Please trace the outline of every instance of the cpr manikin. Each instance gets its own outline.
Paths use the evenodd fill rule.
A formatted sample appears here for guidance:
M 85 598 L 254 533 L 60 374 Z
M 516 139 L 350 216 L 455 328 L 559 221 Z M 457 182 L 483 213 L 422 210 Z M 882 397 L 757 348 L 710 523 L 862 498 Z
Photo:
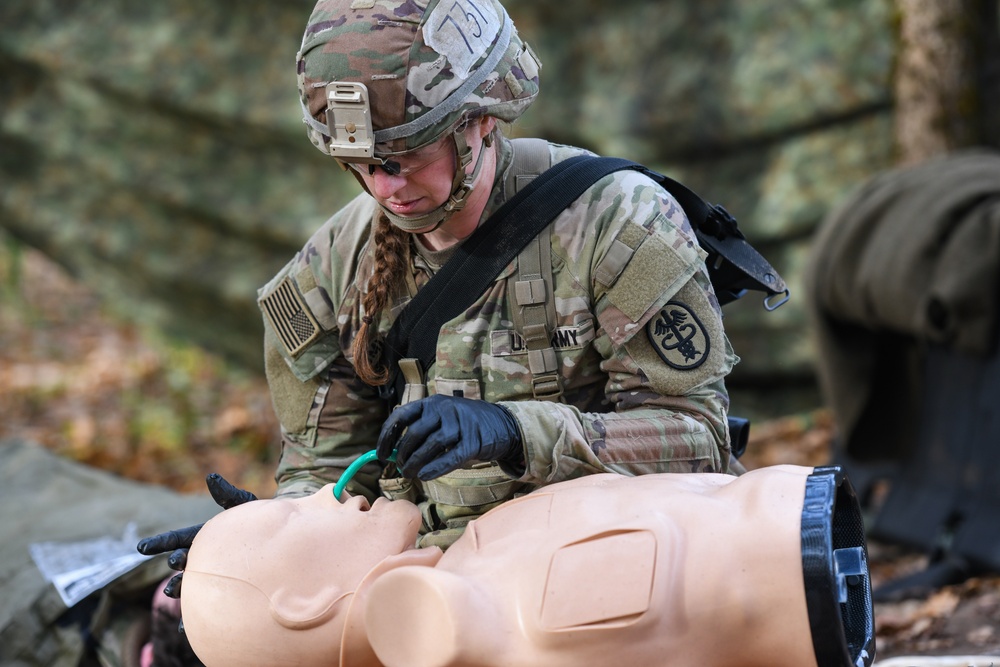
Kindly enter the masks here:
M 462 537 L 444 554 L 438 548 L 412 549 L 420 521 L 419 509 L 406 501 L 377 500 L 371 509 L 361 497 L 336 501 L 331 484 L 309 498 L 256 501 L 220 513 L 200 531 L 189 553 L 181 600 L 186 632 L 197 654 L 209 667 L 239 665 L 443 666 L 448 665 L 665 665 L 797 667 L 870 664 L 874 657 L 871 604 L 862 526 L 856 498 L 838 469 L 776 466 L 737 477 L 712 474 L 666 474 L 631 477 L 603 474 L 555 484 L 504 504 L 471 523 Z

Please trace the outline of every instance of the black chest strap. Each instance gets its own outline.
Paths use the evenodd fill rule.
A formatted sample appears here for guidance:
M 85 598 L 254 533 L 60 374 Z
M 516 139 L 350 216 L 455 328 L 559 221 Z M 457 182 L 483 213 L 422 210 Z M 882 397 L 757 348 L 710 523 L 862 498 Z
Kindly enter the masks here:
M 739 298 L 749 289 L 766 292 L 765 308 L 772 311 L 787 300 L 788 291 L 778 273 L 746 240 L 733 217 L 720 206 L 711 206 L 682 184 L 629 160 L 603 157 L 577 156 L 556 164 L 534 179 L 504 204 L 461 245 L 450 260 L 439 270 L 406 306 L 393 324 L 384 342 L 384 360 L 390 373 L 389 381 L 378 390 L 392 408 L 399 403 L 405 383 L 397 363 L 402 359 L 418 359 L 424 373 L 435 362 L 438 336 L 441 326 L 459 315 L 479 298 L 526 245 L 543 231 L 558 214 L 604 176 L 623 169 L 631 169 L 649 176 L 674 196 L 685 211 L 702 248 L 708 253 L 708 271 L 720 303 L 724 304 Z

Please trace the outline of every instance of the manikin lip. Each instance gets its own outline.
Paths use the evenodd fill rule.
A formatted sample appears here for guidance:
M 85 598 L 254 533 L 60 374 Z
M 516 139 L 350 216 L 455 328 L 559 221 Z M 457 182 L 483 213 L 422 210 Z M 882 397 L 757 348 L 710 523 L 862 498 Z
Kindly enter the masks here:
M 391 501 L 384 497 L 378 497 L 371 503 L 363 496 L 352 496 L 347 502 L 356 504 L 361 511 L 367 512 Z
M 357 496 L 352 496 L 343 503 L 346 506 L 355 506 L 358 510 L 366 512 L 370 510 L 370 505 L 368 501 L 364 496 L 359 495 Z

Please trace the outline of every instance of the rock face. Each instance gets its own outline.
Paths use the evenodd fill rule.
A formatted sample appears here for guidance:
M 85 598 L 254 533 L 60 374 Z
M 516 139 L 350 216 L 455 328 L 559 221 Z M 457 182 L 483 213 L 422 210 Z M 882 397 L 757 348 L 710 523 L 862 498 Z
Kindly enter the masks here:
M 100 290 L 121 310 L 258 367 L 261 334 L 254 292 L 293 254 L 312 230 L 358 190 L 354 182 L 310 146 L 302 129 L 295 88 L 294 57 L 312 2 L 296 0 L 206 4 L 183 0 L 84 3 L 40 0 L 0 6 L 0 82 L 5 108 L 0 124 L 0 224 L 9 234 L 41 249 Z M 733 383 L 801 381 L 812 376 L 812 350 L 799 297 L 807 247 L 822 216 L 852 187 L 891 164 L 890 75 L 896 46 L 891 0 L 809 0 L 805 2 L 672 2 L 575 0 L 571 3 L 507 0 L 516 25 L 543 61 L 541 96 L 513 133 L 540 136 L 639 161 L 683 181 L 711 201 L 723 203 L 789 283 L 794 299 L 775 313 L 765 313 L 756 295 L 727 307 L 727 325 L 741 361 Z

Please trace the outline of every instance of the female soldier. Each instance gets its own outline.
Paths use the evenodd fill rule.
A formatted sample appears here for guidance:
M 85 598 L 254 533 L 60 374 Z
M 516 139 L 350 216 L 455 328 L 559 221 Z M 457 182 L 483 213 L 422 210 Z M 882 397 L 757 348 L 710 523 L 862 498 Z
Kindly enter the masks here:
M 585 151 L 535 140 L 507 140 L 497 122 L 513 122 L 537 96 L 539 63 L 496 0 L 320 0 L 311 15 L 298 58 L 299 92 L 311 142 L 356 178 L 365 191 L 331 218 L 259 295 L 265 318 L 267 373 L 283 432 L 277 495 L 308 493 L 338 478 L 350 461 L 377 444 L 383 462 L 397 449 L 393 476 L 381 480 L 382 494 L 423 502 L 426 532 L 441 531 L 423 539 L 447 544 L 468 520 L 520 491 L 589 473 L 728 472 L 729 456 L 724 378 L 736 360 L 727 341 L 701 252 L 683 211 L 669 194 L 644 175 L 622 171 L 601 179 L 559 215 L 528 252 L 499 275 L 487 291 L 439 330 L 434 364 L 425 370 L 403 363 L 407 389 L 392 417 L 374 389 L 390 377 L 381 341 L 400 312 L 463 242 L 529 179 L 550 165 Z M 348 487 L 371 498 L 378 492 L 374 470 Z
M 498 0 L 320 0 L 311 14 L 297 61 L 300 97 L 311 142 L 357 179 L 365 191 L 327 221 L 259 295 L 265 323 L 266 372 L 283 433 L 277 496 L 306 495 L 337 479 L 360 454 L 375 447 L 384 464 L 395 451 L 395 465 L 369 466 L 347 486 L 352 495 L 403 497 L 420 504 L 424 521 L 419 544 L 448 546 L 470 520 L 511 497 L 549 483 L 594 473 L 730 472 L 725 377 L 737 360 L 723 331 L 720 310 L 695 236 L 683 210 L 667 192 L 640 172 L 620 171 L 598 180 L 560 214 L 483 292 L 437 332 L 435 361 L 426 369 L 404 358 L 398 365 L 407 385 L 393 411 L 378 394 L 396 368 L 386 363 L 385 336 L 408 303 L 476 229 L 497 222 L 490 217 L 532 178 L 552 165 L 586 151 L 542 141 L 504 138 L 499 124 L 516 120 L 537 96 L 539 63 Z M 188 546 L 196 528 L 143 540 L 144 554 Z M 228 487 L 220 489 L 224 507 L 247 498 Z

